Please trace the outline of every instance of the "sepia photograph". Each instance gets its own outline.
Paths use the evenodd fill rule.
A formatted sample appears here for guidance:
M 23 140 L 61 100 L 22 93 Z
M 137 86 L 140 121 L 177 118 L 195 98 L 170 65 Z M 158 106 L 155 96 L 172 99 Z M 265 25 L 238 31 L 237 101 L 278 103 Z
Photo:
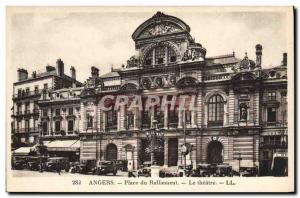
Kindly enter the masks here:
M 290 7 L 20 7 L 7 6 L 6 14 L 6 191 L 11 192 L 202 192 L 294 192 L 294 43 L 294 8 Z

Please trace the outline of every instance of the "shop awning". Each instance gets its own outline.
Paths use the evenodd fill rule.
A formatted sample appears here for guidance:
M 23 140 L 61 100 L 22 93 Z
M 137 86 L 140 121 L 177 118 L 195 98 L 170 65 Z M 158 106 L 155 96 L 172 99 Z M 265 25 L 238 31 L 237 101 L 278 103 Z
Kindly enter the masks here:
M 30 152 L 34 151 L 34 148 L 32 147 L 21 147 L 13 151 L 13 155 L 29 155 Z
M 79 151 L 80 147 L 80 140 L 56 140 L 49 142 L 47 145 L 47 150 L 50 151 Z

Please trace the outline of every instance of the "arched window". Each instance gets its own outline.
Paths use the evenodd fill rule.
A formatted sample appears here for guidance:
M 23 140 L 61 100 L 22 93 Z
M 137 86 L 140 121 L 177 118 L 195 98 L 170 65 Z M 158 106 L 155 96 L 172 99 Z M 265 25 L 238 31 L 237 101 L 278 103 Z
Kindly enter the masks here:
M 219 95 L 214 95 L 209 99 L 208 106 L 208 125 L 213 126 L 221 126 L 223 125 L 224 109 L 224 103 L 223 98 Z
M 163 64 L 165 61 L 165 48 L 164 46 L 160 46 L 154 49 L 155 51 L 155 64 Z
M 174 50 L 170 47 L 168 47 L 168 62 L 172 63 L 175 62 L 176 62 L 176 55 Z
M 163 45 L 160 45 L 150 50 L 145 57 L 144 64 L 145 66 L 158 65 L 163 64 L 176 62 L 176 54 L 174 50 L 169 46 L 167 47 Z

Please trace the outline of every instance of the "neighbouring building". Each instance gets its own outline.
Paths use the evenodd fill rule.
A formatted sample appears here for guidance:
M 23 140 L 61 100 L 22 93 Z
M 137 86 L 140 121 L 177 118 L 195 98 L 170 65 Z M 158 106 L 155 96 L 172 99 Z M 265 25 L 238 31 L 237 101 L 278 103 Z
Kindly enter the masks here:
M 47 146 L 48 155 L 52 157 L 56 157 L 56 156 L 69 158 L 70 161 L 79 161 L 80 145 L 79 133 L 80 111 L 80 94 L 83 87 L 77 87 L 73 88 L 67 88 L 55 90 L 46 90 L 41 98 L 38 102 L 39 107 L 41 112 L 39 121 L 41 126 L 40 140 L 42 140 L 45 146 Z
M 65 88 L 70 88 L 80 86 L 83 84 L 76 80 L 76 72 L 74 67 L 70 68 L 71 77 L 64 73 L 64 64 L 62 60 L 58 59 L 56 63 L 56 67 L 48 65 L 46 67 L 46 71 L 39 73 L 33 71 L 31 76 L 28 75 L 28 71 L 25 69 L 18 69 L 18 81 L 13 84 L 13 92 L 12 123 L 12 150 L 21 147 L 29 147 L 35 145 L 39 136 L 39 128 L 40 110 L 38 105 L 38 101 L 41 97 L 45 97 L 45 93 L 49 90 L 55 90 Z

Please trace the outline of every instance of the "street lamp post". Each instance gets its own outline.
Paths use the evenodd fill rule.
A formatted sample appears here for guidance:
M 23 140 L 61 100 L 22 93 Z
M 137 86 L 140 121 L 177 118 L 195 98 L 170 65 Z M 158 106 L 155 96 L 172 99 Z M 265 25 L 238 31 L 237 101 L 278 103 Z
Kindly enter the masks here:
M 239 167 L 239 174 L 240 172 L 241 161 L 241 159 L 242 161 L 241 154 L 239 151 L 238 155 Z
M 159 144 L 159 142 L 163 140 L 164 134 L 161 130 L 158 129 L 157 122 L 155 119 L 153 122 L 153 126 L 155 126 L 155 127 L 146 132 L 147 139 L 150 144 L 147 150 L 151 155 L 151 165 L 154 165 L 154 162 L 156 162 L 155 155 L 155 153 L 160 152 L 161 152 L 162 147 Z

